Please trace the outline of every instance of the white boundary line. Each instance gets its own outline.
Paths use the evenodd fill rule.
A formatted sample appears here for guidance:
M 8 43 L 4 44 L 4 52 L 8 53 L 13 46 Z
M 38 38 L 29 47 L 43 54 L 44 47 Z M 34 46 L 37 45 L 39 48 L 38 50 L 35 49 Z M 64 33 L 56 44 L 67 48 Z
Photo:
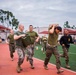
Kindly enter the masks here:
M 61 67 L 62 68 L 71 72 L 76 74 L 76 72 L 65 68 Z M 38 60 L 42 62 L 44 62 L 44 61 L 34 57 L 34 59 Z M 48 64 L 50 64 L 54 66 L 56 66 L 54 64 L 50 63 Z

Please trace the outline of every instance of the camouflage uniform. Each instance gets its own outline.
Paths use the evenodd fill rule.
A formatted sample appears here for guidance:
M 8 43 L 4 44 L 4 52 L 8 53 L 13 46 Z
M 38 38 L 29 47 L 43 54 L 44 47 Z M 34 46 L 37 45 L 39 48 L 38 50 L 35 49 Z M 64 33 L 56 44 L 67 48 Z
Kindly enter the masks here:
M 21 38 L 20 38 L 16 40 L 16 49 L 19 57 L 18 62 L 18 66 L 19 66 L 23 63 L 25 56 L 25 50 L 23 49 L 25 49 L 23 45 L 22 40 Z M 15 33 L 15 35 L 19 35 L 18 36 L 22 34 L 24 34 L 24 32 L 19 32 L 19 31 Z
M 64 46 L 62 46 L 63 51 L 63 55 L 62 53 L 61 57 L 64 57 L 66 62 L 66 65 L 68 65 L 69 61 L 69 57 L 68 52 L 69 48 L 67 48 Z
M 42 38 L 42 42 L 43 52 L 47 50 L 46 49 L 47 37 L 43 36 Z
M 9 44 L 10 56 L 12 59 L 14 57 L 13 53 L 15 52 L 15 44 L 14 39 L 14 35 L 11 35 L 11 34 L 7 37 L 7 42 L 8 40 Z
M 31 38 L 31 43 L 32 41 L 31 45 L 30 45 L 26 48 L 27 50 L 27 56 L 29 61 L 32 67 L 33 65 L 33 58 L 32 58 L 34 54 L 34 50 L 36 37 L 38 37 L 38 34 L 37 33 L 33 31 L 32 32 L 28 31 L 30 32 L 27 32 L 27 35 L 28 33 Z
M 47 66 L 51 56 L 52 56 L 53 53 L 56 59 L 56 68 L 59 69 L 60 69 L 60 63 L 61 65 L 59 58 L 59 54 L 57 48 L 57 44 L 58 34 L 56 34 L 55 30 L 53 34 L 49 34 L 48 39 L 48 43 L 46 47 L 46 57 L 44 62 L 44 66 Z

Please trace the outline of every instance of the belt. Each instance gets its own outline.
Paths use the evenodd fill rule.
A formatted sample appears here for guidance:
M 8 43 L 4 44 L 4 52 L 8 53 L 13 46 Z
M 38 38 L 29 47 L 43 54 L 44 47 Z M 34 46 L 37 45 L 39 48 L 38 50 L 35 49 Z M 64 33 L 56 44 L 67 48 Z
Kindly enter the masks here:
M 57 47 L 57 45 L 51 45 L 47 43 L 48 46 L 53 47 Z

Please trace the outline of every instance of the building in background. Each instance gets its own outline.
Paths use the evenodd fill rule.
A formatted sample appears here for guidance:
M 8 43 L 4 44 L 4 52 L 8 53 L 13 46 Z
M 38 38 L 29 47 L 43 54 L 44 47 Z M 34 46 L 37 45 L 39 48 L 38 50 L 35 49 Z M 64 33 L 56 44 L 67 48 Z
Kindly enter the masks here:
M 46 34 L 47 37 L 48 35 L 48 27 L 35 27 L 34 30 L 35 31 L 39 34 L 40 37 L 44 36 Z M 67 28 L 63 28 L 62 31 L 59 36 L 58 41 L 63 34 L 64 32 L 64 30 L 68 30 L 70 35 L 73 35 L 71 36 L 76 38 L 76 29 Z
M 0 25 L 0 36 L 2 40 L 2 41 L 6 41 L 5 40 L 7 37 L 9 33 L 10 29 L 2 25 Z

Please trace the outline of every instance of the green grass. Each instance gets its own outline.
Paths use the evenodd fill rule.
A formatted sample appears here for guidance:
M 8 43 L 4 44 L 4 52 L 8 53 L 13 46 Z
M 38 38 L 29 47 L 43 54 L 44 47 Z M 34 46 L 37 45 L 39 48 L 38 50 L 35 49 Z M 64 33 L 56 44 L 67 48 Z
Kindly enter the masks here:
M 69 65 L 71 66 L 71 70 L 76 71 L 76 45 L 71 45 L 69 49 L 69 58 L 70 62 L 69 60 Z M 35 57 L 40 59 L 43 60 L 45 59 L 45 54 L 43 54 L 42 50 L 41 52 L 41 47 L 43 46 L 39 45 L 38 46 L 38 50 L 35 50 L 34 58 Z M 64 58 L 60 58 L 61 64 L 61 66 L 65 68 L 65 59 Z M 55 63 L 55 58 L 53 54 L 52 57 L 51 57 L 49 62 L 55 64 L 56 62 Z M 58 46 L 59 53 L 62 54 L 63 53 L 62 48 L 61 46 Z

